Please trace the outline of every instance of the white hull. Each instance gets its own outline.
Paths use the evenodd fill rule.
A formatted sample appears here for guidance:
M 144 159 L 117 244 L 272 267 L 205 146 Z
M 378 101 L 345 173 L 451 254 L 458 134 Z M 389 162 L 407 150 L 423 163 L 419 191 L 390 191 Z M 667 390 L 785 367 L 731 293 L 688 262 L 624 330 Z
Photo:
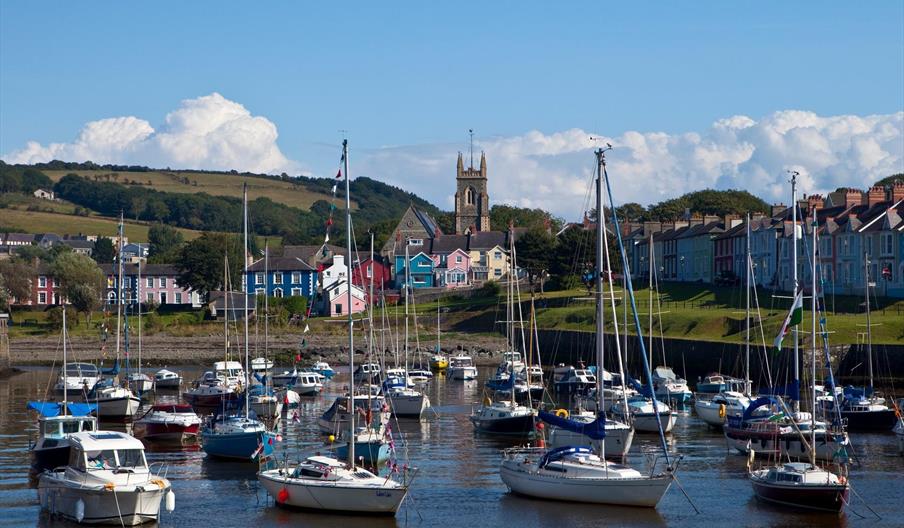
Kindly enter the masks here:
M 451 367 L 447 370 L 452 380 L 461 380 L 466 381 L 475 380 L 477 377 L 477 367 Z
M 89 400 L 89 403 L 95 403 L 98 405 L 96 413 L 99 419 L 108 418 L 131 418 L 136 414 L 140 406 L 140 399 L 134 396 L 126 396 L 117 398 L 94 400 Z
M 391 392 L 386 396 L 393 415 L 400 416 L 420 417 L 425 409 L 429 407 L 429 399 L 426 395 L 418 393 L 416 394 L 396 394 Z
M 549 449 L 566 446 L 583 446 L 592 447 L 597 453 L 601 452 L 601 442 L 605 443 L 605 454 L 607 458 L 618 458 L 627 455 L 633 442 L 634 430 L 629 426 L 619 423 L 607 422 L 605 429 L 606 435 L 603 441 L 597 440 L 591 440 L 588 436 L 556 427 L 551 427 L 548 445 Z
M 154 381 L 149 378 L 144 378 L 140 379 L 129 379 L 128 382 L 129 389 L 137 393 L 142 393 L 152 391 L 154 387 Z
M 291 388 L 300 396 L 315 396 L 321 392 L 323 387 L 322 384 L 296 384 Z
M 749 449 L 753 449 L 756 455 L 766 457 L 775 455 L 778 450 L 781 456 L 793 459 L 808 459 L 810 455 L 797 434 L 793 435 L 783 435 L 776 446 L 775 437 L 747 438 L 733 438 L 726 436 L 727 444 L 740 453 L 749 454 Z M 842 445 L 833 441 L 827 442 L 817 439 L 816 446 L 816 458 L 820 460 L 831 461 Z M 807 443 L 811 438 L 807 433 Z
M 271 400 L 262 402 L 258 401 L 249 402 L 249 409 L 255 413 L 260 418 L 272 419 L 280 416 L 283 406 L 283 402 L 275 398 Z
M 658 433 L 659 429 L 657 423 L 656 415 L 651 413 L 649 414 L 633 414 L 633 424 L 635 432 L 654 433 Z M 677 413 L 668 412 L 660 412 L 660 418 L 664 434 L 669 433 L 672 429 L 677 421 Z M 621 421 L 626 418 L 618 413 L 614 413 Z
M 585 478 L 566 478 L 530 472 L 519 468 L 518 464 L 511 461 L 504 461 L 500 471 L 502 480 L 513 493 L 551 500 L 643 507 L 655 507 L 668 489 L 671 483 L 671 478 L 667 476 L 648 478 L 611 478 L 607 479 Z
M 367 513 L 392 515 L 397 511 L 407 492 L 406 487 L 370 486 L 356 487 L 330 481 L 324 482 L 307 479 L 293 479 L 265 472 L 258 475 L 259 480 L 268 493 L 279 501 L 280 493 L 283 489 L 288 493 L 286 500 L 278 503 L 298 508 L 343 512 Z
M 168 488 L 161 488 L 155 485 L 145 486 L 145 491 L 138 491 L 137 486 L 117 486 L 115 493 L 102 486 L 81 486 L 57 478 L 49 477 L 45 473 L 39 481 L 38 491 L 41 508 L 53 514 L 86 524 L 104 524 L 132 526 L 146 522 L 159 520 L 161 502 Z M 83 507 L 79 508 L 79 500 L 82 500 Z M 79 520 L 79 509 L 83 511 Z
M 727 414 L 727 408 L 720 417 L 720 405 L 706 400 L 696 400 L 694 408 L 698 417 L 709 425 L 715 427 L 722 427 L 725 422 Z

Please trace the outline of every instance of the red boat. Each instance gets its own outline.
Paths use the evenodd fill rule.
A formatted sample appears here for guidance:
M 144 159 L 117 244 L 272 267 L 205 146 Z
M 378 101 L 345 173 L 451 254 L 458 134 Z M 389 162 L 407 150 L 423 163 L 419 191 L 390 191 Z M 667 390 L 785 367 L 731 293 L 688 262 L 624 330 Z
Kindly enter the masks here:
M 135 434 L 149 441 L 162 441 L 181 442 L 195 440 L 198 436 L 201 422 L 200 418 L 196 415 L 191 406 L 186 404 L 159 404 L 154 406 L 134 424 Z

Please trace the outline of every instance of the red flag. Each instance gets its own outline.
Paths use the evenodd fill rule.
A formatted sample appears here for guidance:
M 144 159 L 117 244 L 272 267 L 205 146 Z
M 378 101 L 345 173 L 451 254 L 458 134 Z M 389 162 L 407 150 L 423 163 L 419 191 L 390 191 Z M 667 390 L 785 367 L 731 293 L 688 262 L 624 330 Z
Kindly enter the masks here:
M 326 225 L 329 226 L 333 225 L 333 221 L 332 218 L 328 218 Z
M 297 354 L 295 358 L 296 363 L 297 362 L 300 362 L 302 358 L 301 359 L 301 354 Z
M 341 179 L 342 175 L 341 169 L 339 169 L 339 171 L 337 173 L 336 179 Z

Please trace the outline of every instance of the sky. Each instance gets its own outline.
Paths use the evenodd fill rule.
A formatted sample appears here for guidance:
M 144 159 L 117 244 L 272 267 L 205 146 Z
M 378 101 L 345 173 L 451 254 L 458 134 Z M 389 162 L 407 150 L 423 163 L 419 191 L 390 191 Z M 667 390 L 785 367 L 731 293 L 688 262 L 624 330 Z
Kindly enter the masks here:
M 277 2 L 53 2 L 0 0 L 0 157 L 8 162 L 76 161 L 333 176 L 342 137 L 348 136 L 353 177 L 364 175 L 411 190 L 445 209 L 453 209 L 455 157 L 469 148 L 468 130 L 473 128 L 475 150 L 487 152 L 491 202 L 543 208 L 567 219 L 579 219 L 586 205 L 595 146 L 610 142 L 609 169 L 616 201 L 649 204 L 702 188 L 743 188 L 774 202 L 790 200 L 785 170 L 800 170 L 802 192 L 824 192 L 840 186 L 864 187 L 887 174 L 904 171 L 904 3 L 900 2 L 567 2 Z

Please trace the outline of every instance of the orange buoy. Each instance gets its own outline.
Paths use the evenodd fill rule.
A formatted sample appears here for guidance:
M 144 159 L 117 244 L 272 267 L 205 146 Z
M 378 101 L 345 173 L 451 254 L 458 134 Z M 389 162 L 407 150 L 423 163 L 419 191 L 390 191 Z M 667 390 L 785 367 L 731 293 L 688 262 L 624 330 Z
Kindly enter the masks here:
M 284 503 L 288 500 L 289 496 L 288 490 L 285 488 L 283 488 L 278 492 L 277 497 L 277 502 Z

